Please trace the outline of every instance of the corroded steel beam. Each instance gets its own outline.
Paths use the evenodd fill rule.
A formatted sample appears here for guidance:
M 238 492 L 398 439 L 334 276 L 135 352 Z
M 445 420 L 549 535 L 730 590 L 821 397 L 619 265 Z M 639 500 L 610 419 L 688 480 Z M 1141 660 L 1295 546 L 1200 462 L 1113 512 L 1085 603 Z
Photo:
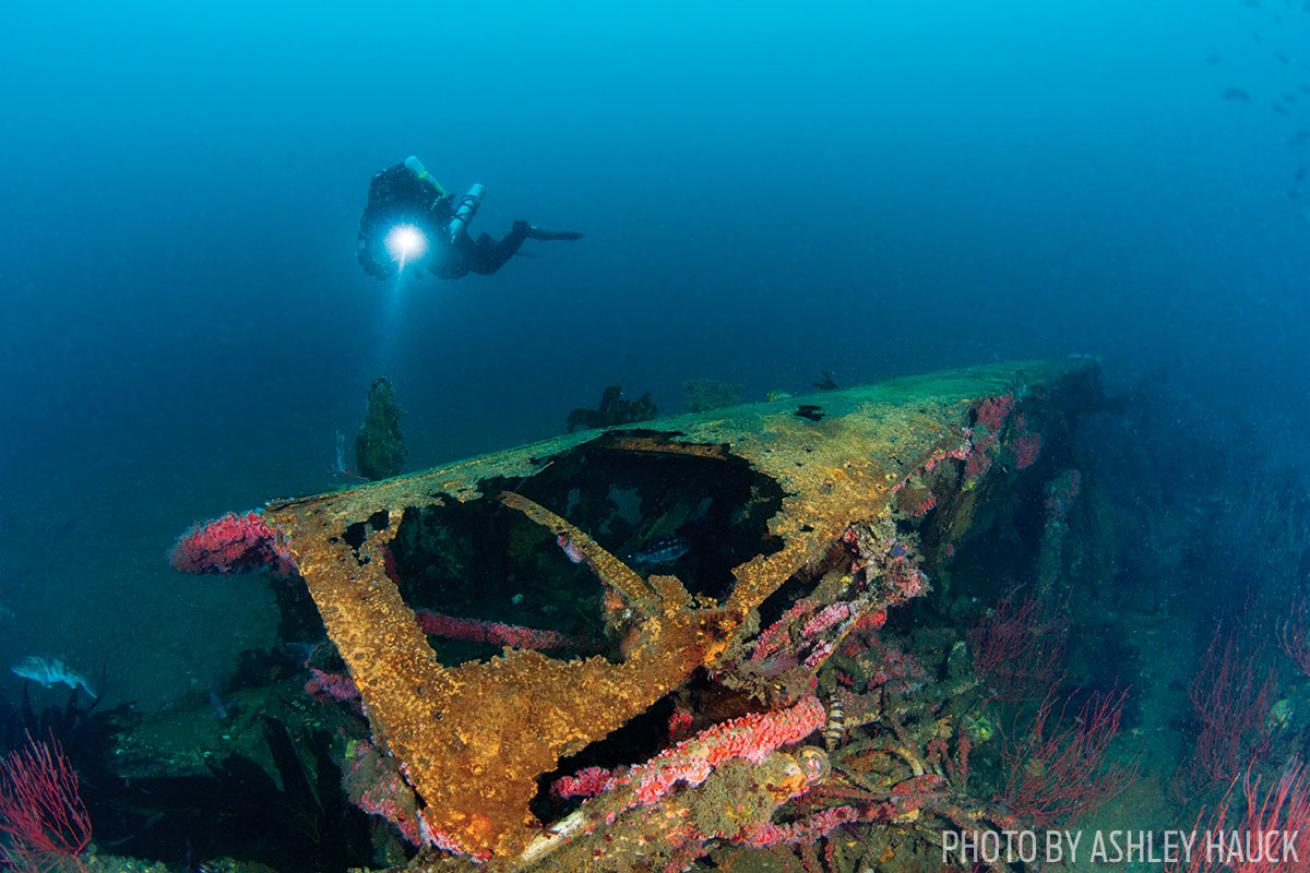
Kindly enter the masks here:
M 425 825 L 436 843 L 473 856 L 511 857 L 520 853 L 541 827 L 528 810 L 540 776 L 553 770 L 561 759 L 612 733 L 686 681 L 695 669 L 718 661 L 739 631 L 750 627 L 755 609 L 804 565 L 818 558 L 853 525 L 890 515 L 897 490 L 912 476 L 943 459 L 968 454 L 980 404 L 998 397 L 1075 402 L 1095 389 L 1096 365 L 1085 359 L 979 367 L 661 420 L 609 431 L 574 434 L 367 486 L 270 505 L 265 514 L 282 535 L 359 689 L 376 736 L 396 757 L 425 804 Z M 382 548 L 394 537 L 405 509 L 478 499 L 497 499 L 564 539 L 636 614 L 638 638 L 617 664 L 600 656 L 563 661 L 535 651 L 507 649 L 492 660 L 443 667 L 383 564 Z M 644 579 L 571 523 L 520 494 L 502 491 L 503 482 L 530 479 L 567 453 L 583 446 L 599 451 L 682 456 L 745 464 L 781 488 L 781 507 L 767 524 L 778 550 L 754 556 L 733 568 L 734 586 L 721 602 L 691 595 L 680 579 L 657 575 Z

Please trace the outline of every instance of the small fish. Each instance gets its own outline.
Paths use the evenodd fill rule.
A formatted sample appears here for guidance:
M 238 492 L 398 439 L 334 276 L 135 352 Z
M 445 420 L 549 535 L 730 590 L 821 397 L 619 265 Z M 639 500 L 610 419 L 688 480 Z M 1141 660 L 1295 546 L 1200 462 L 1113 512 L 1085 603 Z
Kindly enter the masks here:
M 61 683 L 73 689 L 80 687 L 92 698 L 98 697 L 88 680 L 81 674 L 73 670 L 59 659 L 34 656 L 27 656 L 11 666 L 11 672 L 24 679 L 36 682 L 47 689 Z
M 647 543 L 640 549 L 632 553 L 628 557 L 629 562 L 638 566 L 657 566 L 671 564 L 677 561 L 689 552 L 689 547 L 681 538 L 672 535 L 657 538 Z
M 828 750 L 833 751 L 840 743 L 845 731 L 845 716 L 843 707 L 839 699 L 835 698 L 829 704 L 826 722 L 821 732 Z
M 0 604 L 0 620 L 7 619 L 11 619 L 15 618 L 15 613 L 10 609 L 2 604 Z
M 1222 95 L 1225 100 L 1240 102 L 1248 102 L 1252 99 L 1250 93 L 1241 87 L 1228 87 Z

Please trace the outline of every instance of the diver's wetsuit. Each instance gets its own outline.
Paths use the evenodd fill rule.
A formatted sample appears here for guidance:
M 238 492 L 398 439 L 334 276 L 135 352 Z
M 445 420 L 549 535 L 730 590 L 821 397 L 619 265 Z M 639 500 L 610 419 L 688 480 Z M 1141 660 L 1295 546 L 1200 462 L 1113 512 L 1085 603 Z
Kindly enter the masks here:
M 526 239 L 569 240 L 582 238 L 580 233 L 543 231 L 523 221 L 515 221 L 511 230 L 499 242 L 484 232 L 474 240 L 463 227 L 452 241 L 447 231 L 458 201 L 428 180 L 419 178 L 402 163 L 375 173 L 370 185 L 367 204 L 361 218 L 357 242 L 358 260 L 368 274 L 378 278 L 387 278 L 396 274 L 398 266 L 385 249 L 385 236 L 395 225 L 410 224 L 418 228 L 433 248 L 427 257 L 428 269 L 441 279 L 457 279 L 471 272 L 488 275 L 496 272 L 515 255 Z
M 531 227 L 525 222 L 516 220 L 510 232 L 498 241 L 486 233 L 481 233 L 476 241 L 468 234 L 466 229 L 462 230 L 450 245 L 455 257 L 442 257 L 434 260 L 430 268 L 434 274 L 443 279 L 460 278 L 470 272 L 486 275 L 494 273 L 516 254 L 523 242 L 531 236 Z

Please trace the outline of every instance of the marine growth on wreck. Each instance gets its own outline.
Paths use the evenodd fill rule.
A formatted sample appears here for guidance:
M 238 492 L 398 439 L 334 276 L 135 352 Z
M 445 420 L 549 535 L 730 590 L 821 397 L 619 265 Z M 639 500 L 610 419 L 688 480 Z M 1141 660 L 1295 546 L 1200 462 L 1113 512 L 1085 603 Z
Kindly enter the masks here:
M 1099 399 L 1095 364 L 1075 359 L 963 370 L 572 435 L 367 486 L 271 504 L 259 515 L 259 548 L 288 558 L 319 614 L 345 670 L 315 670 L 321 697 L 349 700 L 367 720 L 373 787 L 355 791 L 422 851 L 413 863 L 512 870 L 683 869 L 708 856 L 722 867 L 768 853 L 825 850 L 838 859 L 911 858 L 932 848 L 931 829 L 944 821 L 1003 827 L 1018 811 L 969 792 L 971 750 L 991 741 L 986 682 L 1026 688 L 1023 678 L 979 675 L 965 640 L 895 641 L 886 634 L 921 604 L 953 597 L 952 559 L 1012 522 L 1017 503 L 1048 493 L 1039 529 L 1021 532 L 1023 561 L 1058 569 L 1063 503 L 1075 500 L 1068 451 L 1070 432 Z

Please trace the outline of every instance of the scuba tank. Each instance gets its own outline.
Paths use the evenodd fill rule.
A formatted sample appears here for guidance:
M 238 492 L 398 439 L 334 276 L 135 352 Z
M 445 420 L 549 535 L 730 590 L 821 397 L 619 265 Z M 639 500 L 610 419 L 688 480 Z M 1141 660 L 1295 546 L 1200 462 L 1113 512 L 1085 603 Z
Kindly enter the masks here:
M 475 182 L 453 207 L 453 216 L 446 228 L 451 240 L 457 239 L 460 233 L 465 231 L 475 216 L 486 191 L 485 186 Z M 437 201 L 447 196 L 446 190 L 429 172 L 417 156 L 411 155 L 404 160 L 403 164 L 416 178 L 433 186 L 437 193 Z
M 403 161 L 403 165 L 421 181 L 426 181 L 430 184 L 435 187 L 439 198 L 446 196 L 446 192 L 444 188 L 428 171 L 419 159 L 415 156 L 411 155 Z
M 480 183 L 474 183 L 465 195 L 459 199 L 454 210 L 454 216 L 447 227 L 452 241 L 458 238 L 459 234 L 465 231 L 477 212 L 486 191 L 485 186 Z

